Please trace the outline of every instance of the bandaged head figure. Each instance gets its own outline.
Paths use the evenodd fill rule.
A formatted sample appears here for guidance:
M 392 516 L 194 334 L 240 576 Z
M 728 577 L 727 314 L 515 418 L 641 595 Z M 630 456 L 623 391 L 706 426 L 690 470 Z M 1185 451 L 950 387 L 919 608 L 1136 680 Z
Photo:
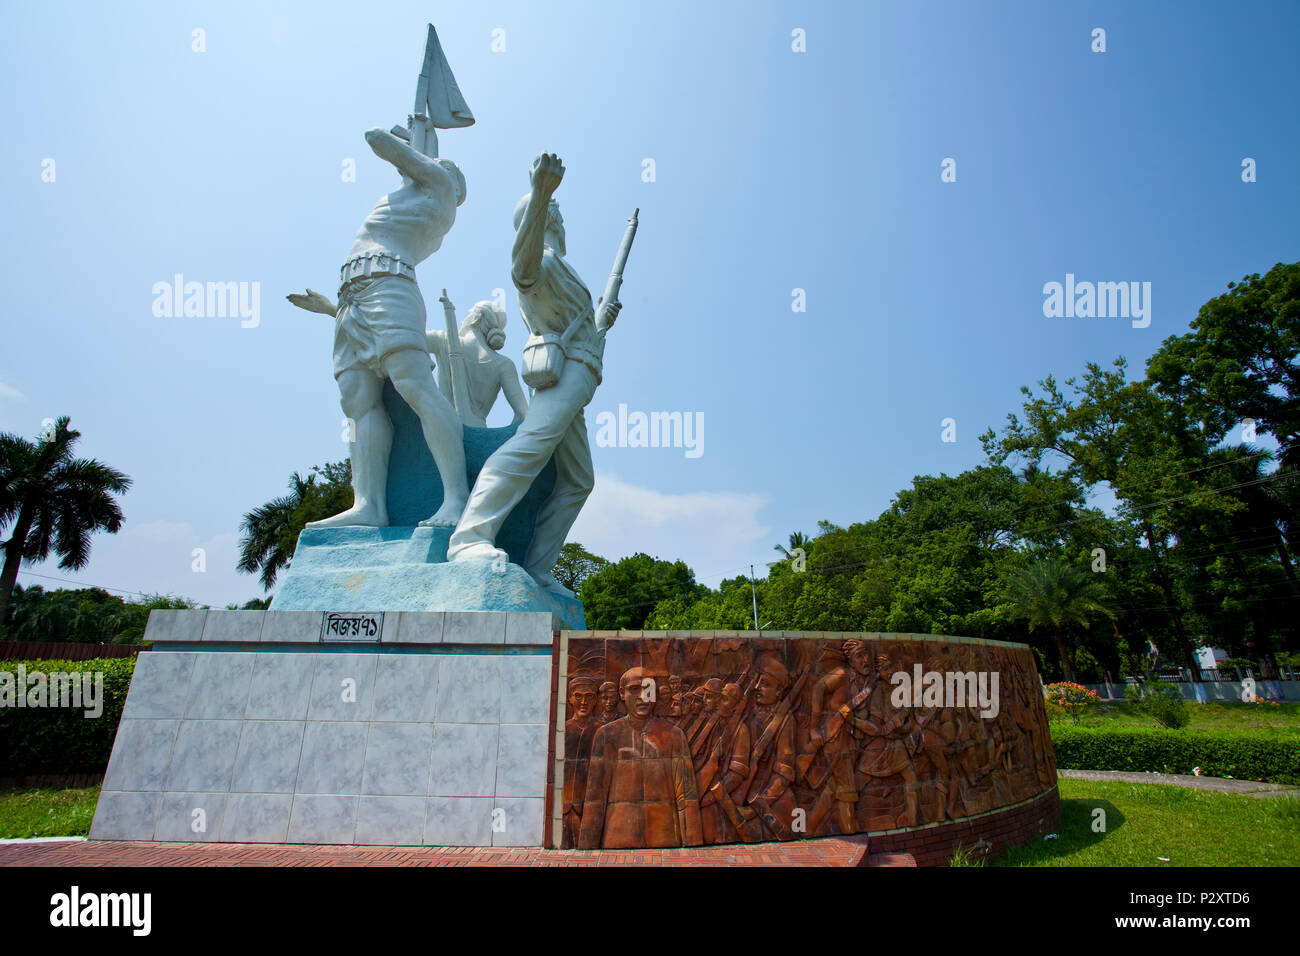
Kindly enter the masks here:
M 475 304 L 461 324 L 460 329 L 461 333 L 475 328 L 481 331 L 488 345 L 494 350 L 501 351 L 506 341 L 506 331 L 507 317 L 504 311 L 497 308 L 491 301 L 484 300 Z

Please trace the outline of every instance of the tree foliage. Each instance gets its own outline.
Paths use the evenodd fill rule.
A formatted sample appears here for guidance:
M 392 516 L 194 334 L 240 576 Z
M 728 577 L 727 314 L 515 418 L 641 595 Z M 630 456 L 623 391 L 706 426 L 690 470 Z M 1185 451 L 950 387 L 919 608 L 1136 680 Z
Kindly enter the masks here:
M 578 542 L 567 542 L 562 547 L 552 574 L 558 582 L 577 595 L 584 580 L 595 572 L 609 564 L 607 560 L 588 551 Z
M 917 476 L 877 518 L 842 527 L 823 521 L 812 540 L 795 531 L 757 587 L 760 618 L 781 629 L 816 631 L 912 631 L 1024 641 L 1033 646 L 1046 673 L 1094 681 L 1150 668 L 1149 649 L 1197 674 L 1195 648 L 1208 643 L 1256 661 L 1265 677 L 1300 646 L 1300 582 L 1294 558 L 1300 521 L 1300 481 L 1296 442 L 1300 434 L 1300 263 L 1249 277 L 1203 307 L 1187 334 L 1168 338 L 1147 363 L 1145 377 L 1132 376 L 1122 356 L 1106 367 L 1091 361 L 1078 378 L 1046 377 L 1030 390 L 1004 428 L 981 436 L 988 463 L 955 476 Z M 655 628 L 735 629 L 753 627 L 749 581 L 739 576 L 699 596 L 665 593 L 644 624 Z M 807 553 L 803 568 L 793 559 L 796 547 Z M 1271 453 L 1259 444 L 1270 439 L 1280 447 Z
M 95 459 L 75 458 L 72 453 L 81 433 L 69 427 L 69 417 L 61 417 L 35 442 L 8 433 L 0 434 L 0 529 L 9 528 L 11 537 L 3 544 L 3 569 L 0 573 L 0 622 L 5 621 L 20 565 L 45 561 L 52 551 L 60 557 L 59 567 L 66 570 L 80 569 L 89 561 L 91 536 L 98 530 L 116 533 L 125 521 L 115 496 L 125 493 L 132 482 L 125 474 Z
M 693 571 L 682 561 L 667 561 L 637 553 L 629 557 L 607 564 L 587 576 L 582 582 L 579 595 L 585 607 L 588 627 L 594 630 L 642 629 L 647 617 L 660 601 L 677 597 L 696 599 L 708 591 L 696 582 Z
M 257 574 L 265 592 L 273 587 L 278 576 L 290 563 L 300 534 L 308 523 L 328 517 L 350 508 L 353 503 L 350 461 L 313 466 L 305 478 L 296 472 L 289 479 L 289 494 L 272 500 L 244 515 L 241 527 L 239 572 Z
M 148 595 L 137 601 L 129 601 L 99 588 L 45 590 L 38 585 L 27 587 L 17 586 L 13 595 L 11 620 L 5 635 L 17 641 L 135 644 L 143 640 L 149 614 L 154 609 L 181 609 L 198 607 L 192 600 L 172 596 Z

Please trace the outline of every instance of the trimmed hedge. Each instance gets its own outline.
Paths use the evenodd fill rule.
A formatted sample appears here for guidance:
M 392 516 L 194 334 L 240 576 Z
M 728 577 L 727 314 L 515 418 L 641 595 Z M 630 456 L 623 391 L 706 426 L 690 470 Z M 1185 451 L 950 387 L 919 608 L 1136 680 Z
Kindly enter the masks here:
M 1202 775 L 1279 783 L 1300 783 L 1300 737 L 1268 734 L 1257 731 L 1217 730 L 1192 731 L 1157 728 L 1094 728 L 1053 723 L 1051 733 L 1058 768 L 1065 769 L 1151 772 L 1190 774 L 1199 766 Z
M 101 774 L 106 770 L 136 661 L 135 657 L 74 661 L 49 659 L 0 661 L 0 670 L 17 676 L 19 664 L 25 665 L 27 674 L 63 672 L 101 672 L 103 676 L 102 712 L 97 719 L 84 717 L 84 708 L 56 708 L 0 707 L 0 776 L 21 776 L 47 774 L 67 775 L 84 773 Z

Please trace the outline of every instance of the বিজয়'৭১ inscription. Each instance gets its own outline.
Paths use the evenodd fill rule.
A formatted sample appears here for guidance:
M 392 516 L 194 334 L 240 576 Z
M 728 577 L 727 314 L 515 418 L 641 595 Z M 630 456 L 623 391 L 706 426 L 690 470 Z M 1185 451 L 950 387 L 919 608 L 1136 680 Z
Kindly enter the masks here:
M 383 612 L 328 612 L 323 615 L 322 621 L 321 642 L 379 642 L 382 631 Z

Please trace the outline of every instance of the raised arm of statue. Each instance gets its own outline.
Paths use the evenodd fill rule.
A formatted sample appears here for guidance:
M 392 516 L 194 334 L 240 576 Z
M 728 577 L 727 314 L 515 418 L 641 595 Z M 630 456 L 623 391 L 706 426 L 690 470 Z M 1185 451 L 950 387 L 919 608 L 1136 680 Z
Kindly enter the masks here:
M 512 255 L 512 277 L 517 288 L 524 291 L 535 283 L 540 273 L 546 231 L 550 217 L 549 201 L 564 177 L 564 166 L 555 154 L 542 153 L 534 162 L 530 174 L 532 185 L 530 200 L 516 234 Z
M 422 186 L 429 188 L 451 184 L 450 174 L 438 163 L 415 150 L 412 146 L 389 131 L 379 128 L 373 128 L 365 132 L 365 139 L 376 155 L 395 166 L 401 173 Z

